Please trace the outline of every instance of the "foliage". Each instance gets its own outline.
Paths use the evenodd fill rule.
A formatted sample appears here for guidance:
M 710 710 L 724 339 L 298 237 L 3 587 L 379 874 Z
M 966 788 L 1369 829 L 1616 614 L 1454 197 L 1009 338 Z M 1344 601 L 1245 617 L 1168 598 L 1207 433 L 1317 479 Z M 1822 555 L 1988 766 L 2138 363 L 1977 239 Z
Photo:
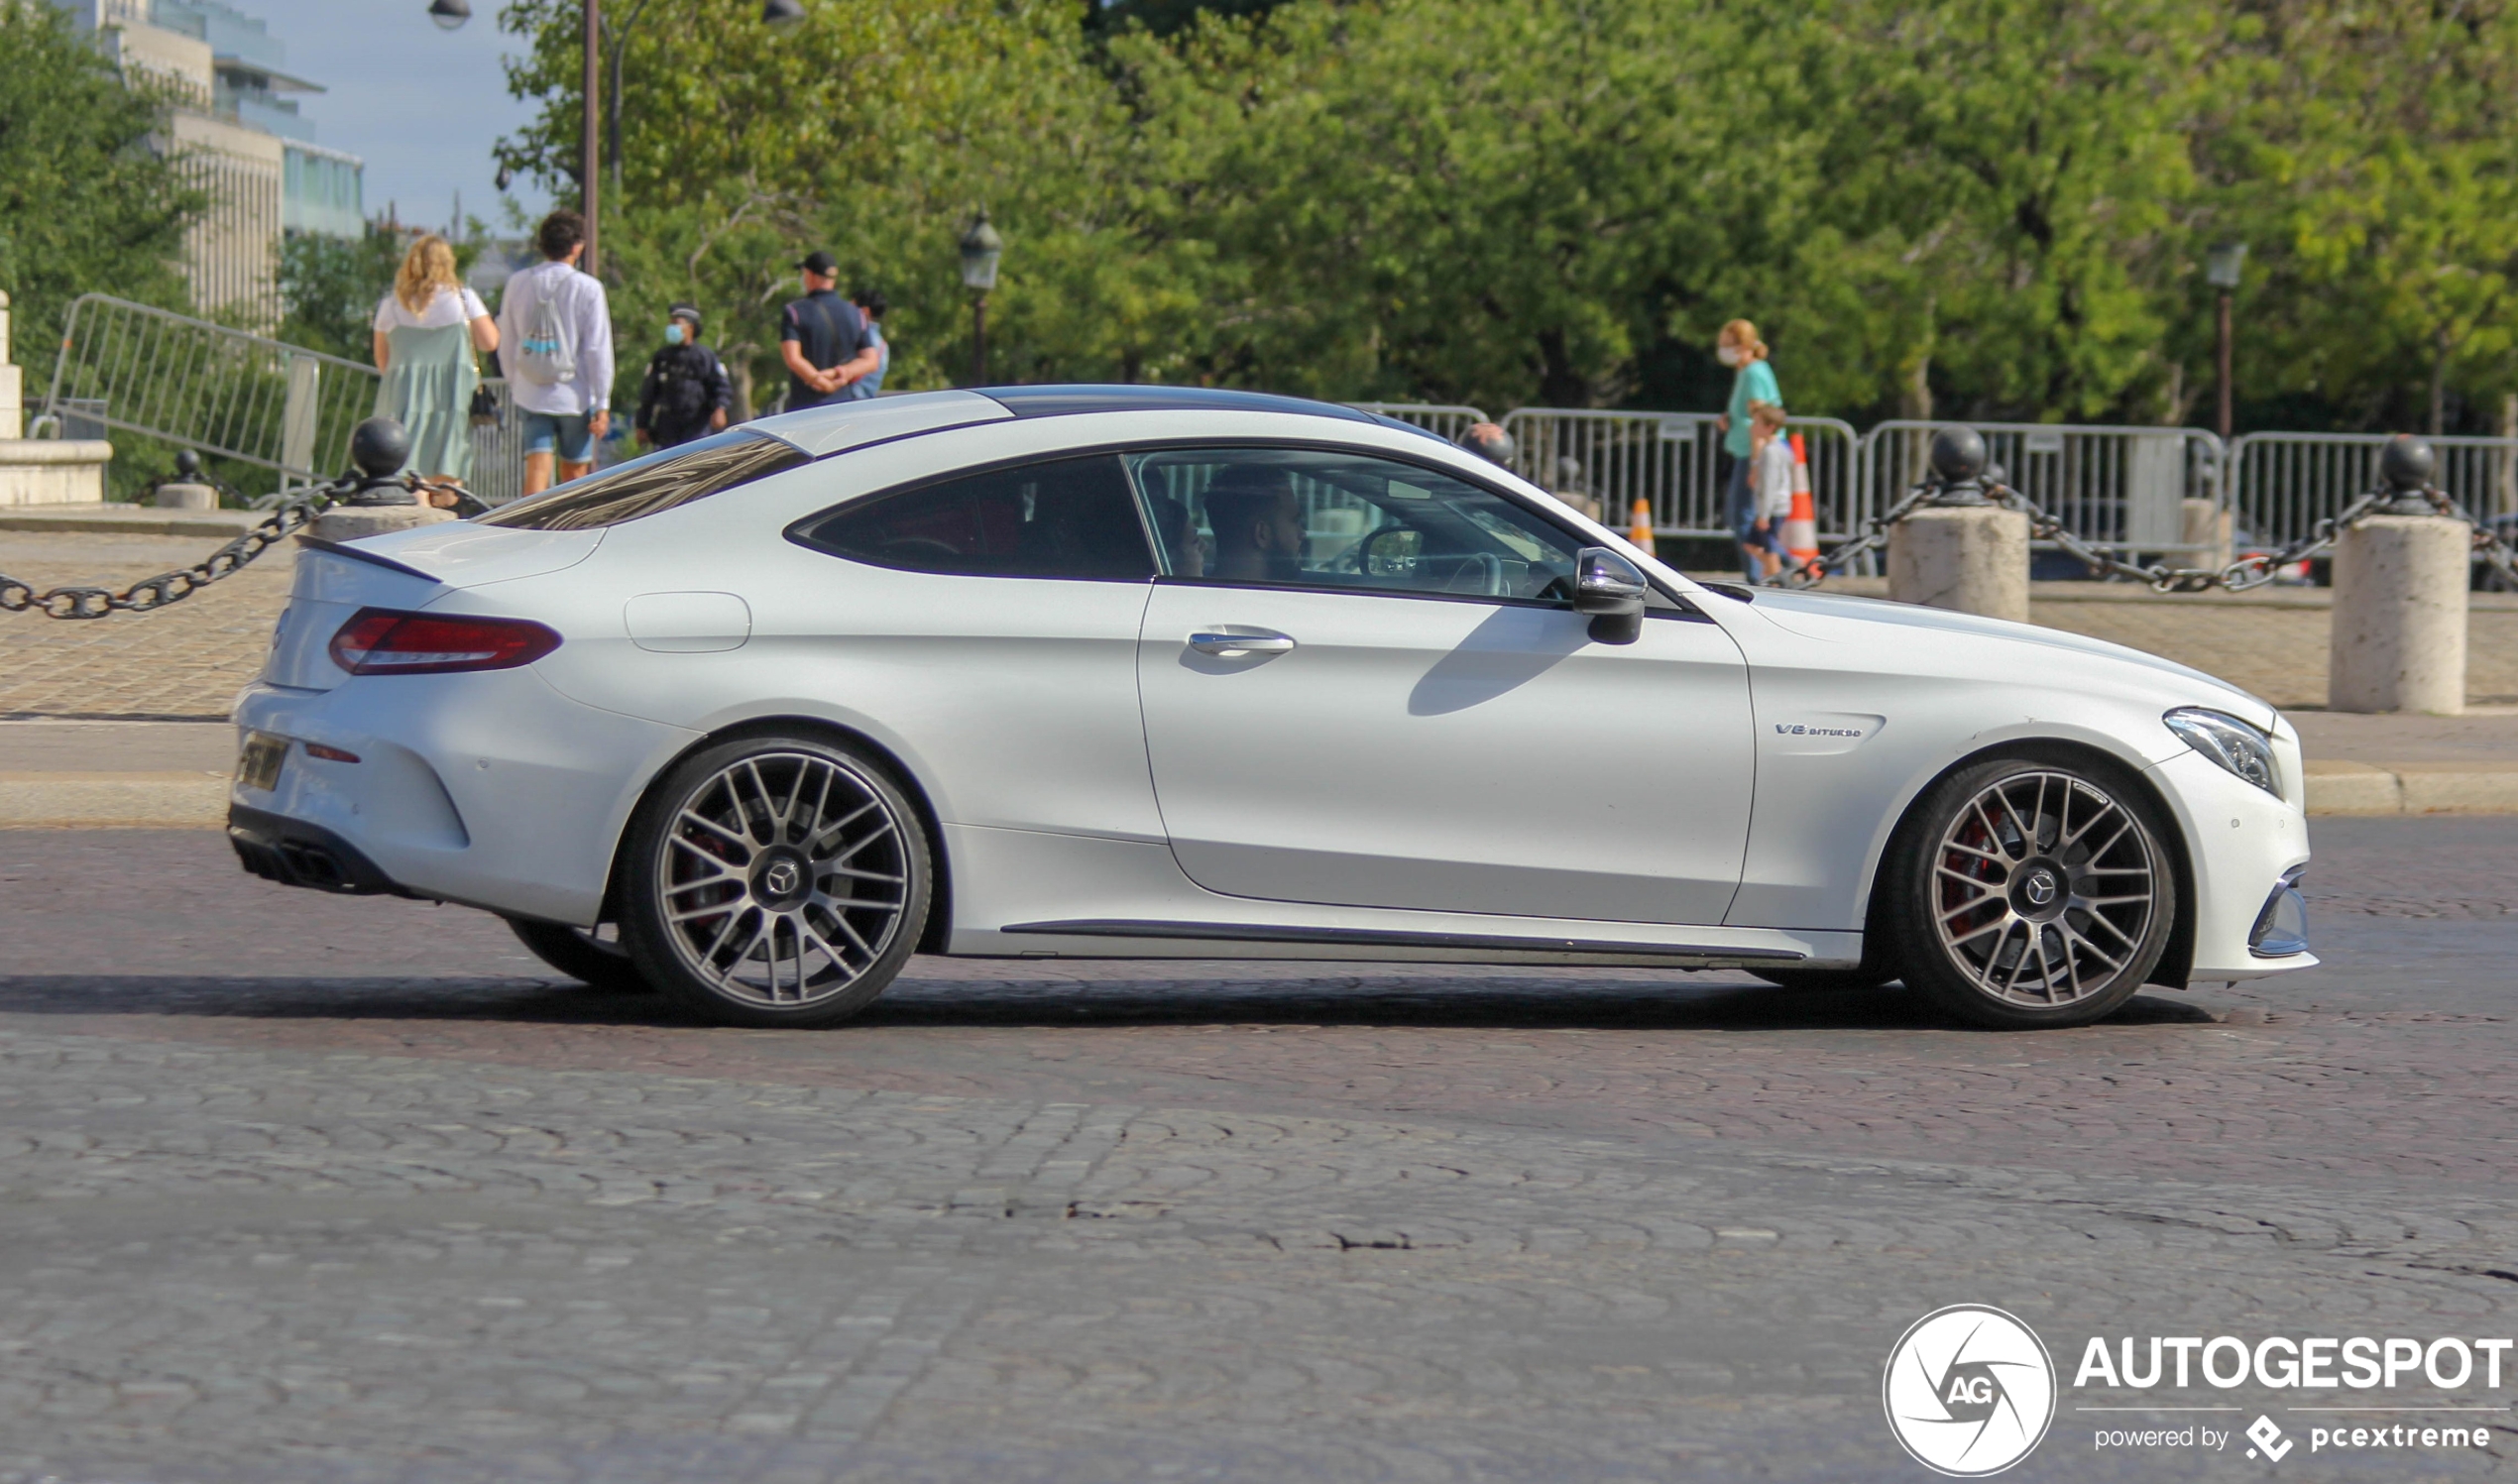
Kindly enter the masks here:
M 395 233 L 373 228 L 356 240 L 316 234 L 291 234 L 283 245 L 279 281 L 285 315 L 277 336 L 281 341 L 364 363 L 372 358 L 372 325 L 381 298 L 390 291 L 405 246 Z
M 0 4 L 0 288 L 11 294 L 14 335 L 23 359 L 41 357 L 29 375 L 44 376 L 52 369 L 40 350 L 57 343 L 68 302 L 92 290 L 180 309 L 189 301 L 177 267 L 186 227 L 207 205 L 201 194 L 184 183 L 177 164 L 150 150 L 165 115 L 160 99 L 123 86 L 115 70 L 53 5 Z
M 969 313 L 953 244 L 980 203 L 1009 241 L 989 315 L 994 379 L 1193 381 L 1358 399 L 1708 406 L 1723 394 L 1709 341 L 1736 314 L 1762 324 L 1793 406 L 1805 412 L 2181 422 L 2195 417 L 2215 375 L 2204 247 L 2233 237 L 2255 249 L 2239 303 L 2241 385 L 2306 425 L 2471 424 L 2518 384 L 2509 221 L 2518 190 L 2518 13 L 2504 0 L 2394 7 L 2299 0 L 2208 8 L 2151 0 L 1254 0 L 860 1 L 814 4 L 804 25 L 774 33 L 711 0 L 643 0 L 625 34 L 625 186 L 605 196 L 604 264 L 626 339 L 641 340 L 673 299 L 698 301 L 739 375 L 776 383 L 775 315 L 803 250 L 825 246 L 893 299 L 894 387 L 948 386 L 967 366 Z M 565 195 L 577 151 L 580 7 L 572 0 L 513 0 L 502 22 L 529 45 L 510 81 L 542 112 L 504 152 Z

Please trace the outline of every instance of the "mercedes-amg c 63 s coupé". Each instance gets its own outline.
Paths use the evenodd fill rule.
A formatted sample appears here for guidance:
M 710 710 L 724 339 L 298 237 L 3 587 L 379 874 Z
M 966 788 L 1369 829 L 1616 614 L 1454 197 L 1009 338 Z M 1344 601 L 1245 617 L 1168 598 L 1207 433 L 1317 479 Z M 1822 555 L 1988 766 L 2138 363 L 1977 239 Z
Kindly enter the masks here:
M 2308 855 L 2298 738 L 2274 708 L 2207 675 L 2088 637 L 1876 600 L 1696 583 L 1503 469 L 1406 424 L 1326 403 L 1183 389 L 1063 387 L 894 396 L 770 417 L 635 460 L 476 518 L 305 549 L 263 675 L 241 697 L 230 836 L 249 868 L 292 885 L 430 898 L 500 913 L 544 960 L 583 979 L 651 985 L 726 1021 L 793 1026 L 840 1021 L 876 997 L 914 952 L 988 957 L 1395 960 L 1739 969 L 1785 986 L 1904 983 L 1960 1016 L 1997 1027 L 2062 1027 L 2103 1016 L 2143 985 L 2242 979 L 2311 965 L 2297 884 Z

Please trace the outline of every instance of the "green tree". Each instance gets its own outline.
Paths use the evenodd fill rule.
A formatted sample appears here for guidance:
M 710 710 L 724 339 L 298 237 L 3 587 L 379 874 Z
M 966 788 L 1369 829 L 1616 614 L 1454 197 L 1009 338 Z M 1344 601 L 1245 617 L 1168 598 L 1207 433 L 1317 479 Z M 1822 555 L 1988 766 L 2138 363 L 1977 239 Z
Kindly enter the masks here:
M 2518 13 L 2500 3 L 2369 8 L 2324 0 L 2296 0 L 2267 7 L 2243 39 L 2251 83 L 2212 143 L 2231 232 L 2254 247 L 2244 304 L 2241 385 L 2301 397 L 2343 425 L 2453 428 L 2458 400 L 2492 401 L 2518 385 L 2512 334 L 2518 256 L 2508 225 L 2518 214 Z
M 372 330 L 378 304 L 392 286 L 405 247 L 400 235 L 373 226 L 358 239 L 311 234 L 291 234 L 283 245 L 278 279 L 285 312 L 277 337 L 285 342 L 367 364 L 372 356 Z
M 206 208 L 206 197 L 184 183 L 178 164 L 151 148 L 165 121 L 163 100 L 125 86 L 113 68 L 55 5 L 0 4 L 0 287 L 10 292 L 18 345 L 31 353 L 58 343 L 65 308 L 76 295 L 94 290 L 180 309 L 188 302 L 179 263 L 185 228 Z

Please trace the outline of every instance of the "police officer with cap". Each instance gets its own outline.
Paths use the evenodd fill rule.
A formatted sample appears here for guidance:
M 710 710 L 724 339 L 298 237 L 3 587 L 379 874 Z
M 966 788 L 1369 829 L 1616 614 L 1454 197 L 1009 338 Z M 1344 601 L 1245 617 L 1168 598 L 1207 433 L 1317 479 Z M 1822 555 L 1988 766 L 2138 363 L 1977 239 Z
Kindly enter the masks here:
M 716 353 L 699 342 L 702 315 L 694 305 L 676 302 L 668 312 L 664 346 L 650 359 L 640 386 L 634 427 L 641 444 L 659 448 L 676 446 L 727 426 L 733 400 L 732 382 Z

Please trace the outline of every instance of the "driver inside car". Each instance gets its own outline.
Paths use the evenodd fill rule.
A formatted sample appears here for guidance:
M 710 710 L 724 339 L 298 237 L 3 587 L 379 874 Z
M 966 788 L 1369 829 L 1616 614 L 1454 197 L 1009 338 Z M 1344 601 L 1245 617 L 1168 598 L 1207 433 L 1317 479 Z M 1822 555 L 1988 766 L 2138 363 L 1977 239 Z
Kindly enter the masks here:
M 1205 512 L 1214 536 L 1214 552 L 1206 574 L 1219 581 L 1285 583 L 1300 582 L 1306 537 L 1304 512 L 1287 470 L 1262 466 L 1237 466 L 1224 472 L 1205 493 Z

